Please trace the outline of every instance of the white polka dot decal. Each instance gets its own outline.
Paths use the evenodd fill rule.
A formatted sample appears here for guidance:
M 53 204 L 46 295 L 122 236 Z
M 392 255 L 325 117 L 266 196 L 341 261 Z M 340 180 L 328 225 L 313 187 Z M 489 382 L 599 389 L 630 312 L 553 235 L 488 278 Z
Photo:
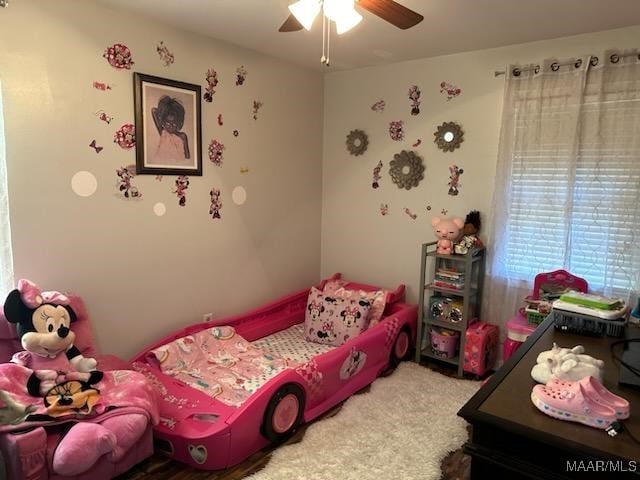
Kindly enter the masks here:
M 80 171 L 73 175 L 71 182 L 71 186 L 73 191 L 78 195 L 82 197 L 87 197 L 93 195 L 97 189 L 97 180 L 95 176 L 91 173 L 87 171 Z
M 232 199 L 235 204 L 240 205 L 244 204 L 246 201 L 247 197 L 247 193 L 243 186 L 238 186 L 233 189 L 232 194 Z
M 160 217 L 161 216 L 163 216 L 166 212 L 166 207 L 164 203 L 158 202 L 153 206 L 153 210 L 156 215 Z

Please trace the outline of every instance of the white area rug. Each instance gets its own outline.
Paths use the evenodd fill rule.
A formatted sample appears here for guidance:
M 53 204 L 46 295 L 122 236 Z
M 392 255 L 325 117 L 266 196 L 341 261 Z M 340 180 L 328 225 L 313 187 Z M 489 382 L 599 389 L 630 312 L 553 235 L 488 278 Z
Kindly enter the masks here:
M 468 438 L 465 421 L 455 414 L 480 387 L 480 382 L 450 378 L 411 362 L 404 362 L 390 376 L 378 379 L 373 383 L 369 392 L 352 396 L 335 416 L 316 422 L 308 427 L 301 442 L 276 449 L 264 469 L 247 478 L 253 480 L 326 480 L 330 479 L 351 480 L 385 480 L 389 479 L 416 480 L 439 480 L 441 476 L 440 462 L 448 453 L 460 447 Z

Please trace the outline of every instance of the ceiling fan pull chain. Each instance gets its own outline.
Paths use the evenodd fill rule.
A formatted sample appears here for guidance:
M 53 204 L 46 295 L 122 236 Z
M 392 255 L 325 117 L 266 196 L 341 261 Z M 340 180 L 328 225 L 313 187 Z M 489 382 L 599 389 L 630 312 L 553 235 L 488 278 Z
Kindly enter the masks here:
M 326 61 L 325 50 L 325 42 L 326 22 L 326 18 L 323 14 L 322 19 L 322 53 L 321 62 L 323 65 Z
M 330 34 L 331 28 L 331 22 L 327 20 L 327 55 L 326 59 L 325 64 L 328 68 L 330 65 L 330 40 L 331 32 Z

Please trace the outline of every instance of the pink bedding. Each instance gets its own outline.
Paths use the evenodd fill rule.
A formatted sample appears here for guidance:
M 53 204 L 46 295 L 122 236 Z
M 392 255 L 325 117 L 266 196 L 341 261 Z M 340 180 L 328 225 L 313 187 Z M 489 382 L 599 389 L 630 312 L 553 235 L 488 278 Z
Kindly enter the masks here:
M 297 363 L 265 351 L 253 345 L 235 332 L 234 328 L 229 326 L 216 326 L 172 341 L 150 352 L 150 361 L 158 366 L 162 372 L 215 398 L 225 404 L 236 407 L 241 405 L 259 388 L 285 369 L 295 367 Z

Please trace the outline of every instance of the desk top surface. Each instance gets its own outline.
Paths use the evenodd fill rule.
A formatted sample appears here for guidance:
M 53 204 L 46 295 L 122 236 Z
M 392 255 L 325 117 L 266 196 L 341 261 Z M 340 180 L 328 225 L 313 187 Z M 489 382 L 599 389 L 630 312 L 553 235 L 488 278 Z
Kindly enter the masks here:
M 559 346 L 571 348 L 576 345 L 584 345 L 585 353 L 605 361 L 603 383 L 611 391 L 629 400 L 631 405 L 631 417 L 624 421 L 624 426 L 633 432 L 635 437 L 640 439 L 640 390 L 618 384 L 618 366 L 611 356 L 609 345 L 615 340 L 609 337 L 597 338 L 564 333 L 555 330 L 552 319 L 548 318 L 516 353 L 480 390 L 460 411 L 460 415 L 472 423 L 484 422 L 526 437 L 571 448 L 583 448 L 591 454 L 634 460 L 640 460 L 640 445 L 635 443 L 625 431 L 614 437 L 610 437 L 605 431 L 574 422 L 558 420 L 544 414 L 531 403 L 530 394 L 535 383 L 530 376 L 530 372 L 540 352 L 551 349 L 555 341 Z M 631 336 L 640 338 L 640 330 L 634 327 Z M 615 350 L 621 354 L 622 348 Z

